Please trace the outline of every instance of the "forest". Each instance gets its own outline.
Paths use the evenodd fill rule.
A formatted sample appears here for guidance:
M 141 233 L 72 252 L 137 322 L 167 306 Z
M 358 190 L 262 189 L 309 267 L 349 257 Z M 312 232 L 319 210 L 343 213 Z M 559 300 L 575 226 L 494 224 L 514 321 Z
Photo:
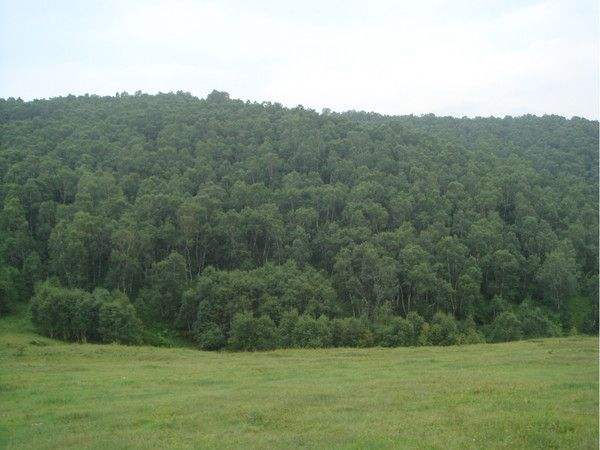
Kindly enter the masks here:
M 259 350 L 293 347 L 346 347 L 444 345 L 508 341 L 536 337 L 598 332 L 598 122 L 576 117 L 542 116 L 471 118 L 424 116 L 390 116 L 354 111 L 340 113 L 231 99 L 226 92 L 214 91 L 203 100 L 185 92 L 152 95 L 120 93 L 113 96 L 69 96 L 43 100 L 0 99 L 0 316 L 27 307 L 39 332 L 66 341 L 169 345 L 181 340 L 205 350 Z

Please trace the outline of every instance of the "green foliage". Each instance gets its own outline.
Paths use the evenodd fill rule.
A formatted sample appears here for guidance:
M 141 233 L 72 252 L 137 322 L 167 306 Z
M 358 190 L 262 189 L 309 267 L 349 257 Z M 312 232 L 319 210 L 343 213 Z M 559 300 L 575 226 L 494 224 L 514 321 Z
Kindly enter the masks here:
M 211 323 L 205 326 L 197 331 L 197 335 L 196 340 L 200 349 L 207 350 L 218 350 L 224 348 L 227 342 L 226 339 L 218 325 Z
M 458 337 L 458 324 L 455 318 L 452 316 L 442 312 L 437 312 L 433 317 L 431 324 L 422 333 L 421 342 L 430 345 L 452 345 L 457 343 Z
M 235 314 L 249 311 L 258 316 L 266 315 L 273 321 L 280 322 L 283 315 L 292 310 L 301 312 L 309 315 L 316 314 L 320 315 L 335 312 L 334 300 L 335 294 L 328 280 L 320 273 L 311 268 L 300 269 L 294 262 L 282 265 L 268 264 L 250 271 L 223 271 L 208 267 L 184 295 L 178 318 L 179 324 L 187 323 L 193 328 L 202 329 L 208 324 L 213 324 L 219 327 L 224 335 L 228 335 L 230 324 Z M 283 345 L 293 345 L 289 341 Z M 291 336 L 291 330 L 285 336 Z
M 20 283 L 19 271 L 15 268 L 11 266 L 0 266 L 0 317 L 12 311 L 15 305 L 20 299 Z
M 292 331 L 291 339 L 294 347 L 313 348 L 331 347 L 332 339 L 332 331 L 329 319 L 323 315 L 316 319 L 308 315 L 301 315 L 297 320 Z
M 486 338 L 477 330 L 476 324 L 472 317 L 468 317 L 466 320 L 461 323 L 460 329 L 460 333 L 457 338 L 457 344 L 462 345 L 484 343 Z
M 0 261 L 5 262 L 16 267 L 21 267 L 27 255 L 33 246 L 33 240 L 29 230 L 29 223 L 27 219 L 27 213 L 20 199 L 14 195 L 10 195 L 4 199 L 3 207 L 0 213 Z M 6 190 L 2 193 L 6 195 Z
M 277 329 L 274 322 L 267 316 L 254 317 L 249 313 L 238 313 L 233 318 L 231 324 L 230 336 L 228 340 L 228 344 L 231 349 L 247 351 L 262 350 L 266 350 L 275 348 L 278 342 L 277 335 Z
M 149 280 L 149 287 L 143 289 L 139 296 L 138 307 L 144 318 L 148 321 L 157 321 L 167 323 L 173 323 L 181 309 L 181 302 L 182 294 L 187 282 L 185 258 L 176 252 L 171 252 L 164 260 L 152 264 Z
M 50 256 L 48 264 L 52 273 L 59 277 L 62 283 L 69 287 L 78 287 L 86 289 L 92 289 L 97 286 L 103 277 L 107 266 L 105 262 L 110 250 L 108 246 L 110 240 L 108 236 L 107 221 L 101 217 L 92 215 L 84 211 L 77 211 L 71 219 L 65 219 L 58 223 L 53 229 L 48 242 Z
M 423 343 L 420 339 L 423 329 L 427 324 L 424 318 L 415 311 L 411 311 L 406 317 L 407 321 L 411 324 L 413 333 L 411 339 L 411 345 L 422 345 Z
M 351 306 L 353 312 L 365 314 L 371 316 L 376 308 L 387 298 L 393 295 L 395 280 L 394 268 L 395 264 L 393 259 L 380 253 L 377 248 L 370 244 L 367 243 L 343 249 L 338 253 L 334 267 L 334 281 L 343 302 Z
M 383 324 L 379 324 L 376 331 L 378 344 L 385 347 L 411 346 L 415 344 L 415 331 L 412 323 L 408 320 L 401 317 L 393 317 L 390 320 Z
M 563 242 L 561 246 L 551 252 L 546 258 L 538 273 L 538 277 L 544 293 L 544 299 L 558 311 L 570 298 L 574 296 L 577 290 L 577 269 L 575 252 L 569 242 Z
M 527 302 L 523 302 L 518 309 L 518 318 L 521 323 L 522 334 L 524 338 L 555 336 L 561 336 L 561 330 L 560 325 L 551 319 L 541 308 L 531 305 Z
M 513 308 L 509 308 L 498 298 L 499 303 L 504 305 L 491 324 L 487 327 L 486 331 L 489 338 L 492 342 L 502 342 L 529 338 L 553 336 L 560 336 L 562 333 L 560 323 L 557 319 L 555 314 L 549 313 L 547 309 L 536 306 L 529 300 L 525 300 L 517 307 Z
M 60 308 L 88 303 L 77 299 L 98 288 L 125 292 L 148 329 L 169 329 L 207 348 L 222 348 L 231 337 L 233 318 L 241 313 L 270 318 L 281 334 L 271 346 L 406 345 L 476 342 L 484 328 L 499 340 L 520 337 L 507 313 L 513 312 L 522 324 L 521 337 L 556 333 L 547 310 L 556 314 L 564 331 L 598 332 L 598 121 L 552 116 L 460 119 L 431 116 L 386 116 L 358 112 L 336 113 L 231 99 L 227 93 L 214 91 L 204 100 L 183 92 L 156 95 L 74 96 L 28 102 L 12 99 L 0 100 L 0 315 L 33 296 L 35 284 L 51 277 L 70 290 Z M 104 300 L 115 327 L 105 327 L 111 339 L 137 341 L 137 330 L 128 335 L 117 322 L 137 327 L 125 302 Z M 55 330 L 66 338 L 101 340 L 96 325 L 80 328 L 74 323 Z M 100 308 L 94 296 L 86 314 L 95 318 Z M 521 299 L 531 298 L 529 315 L 518 311 Z M 376 315 L 387 304 L 389 320 L 381 321 Z M 478 326 L 460 327 L 471 316 Z M 499 331 L 502 320 L 510 329 Z M 457 320 L 438 315 L 441 310 Z
M 457 345 L 465 345 L 478 344 L 485 343 L 485 338 L 480 332 L 473 328 L 470 328 L 463 333 L 458 336 L 456 342 Z
M 492 342 L 503 342 L 507 341 L 518 340 L 523 337 L 522 328 L 522 324 L 518 317 L 512 311 L 506 311 L 499 314 L 494 320 L 491 325 L 490 334 L 490 338 Z
M 80 289 L 65 288 L 47 281 L 38 286 L 31 303 L 32 318 L 33 322 L 42 334 L 51 337 L 71 341 L 80 341 L 134 343 L 138 343 L 141 330 L 141 325 L 131 304 L 125 294 L 116 291 L 112 294 L 103 289 L 97 289 L 91 294 Z
M 98 333 L 102 342 L 109 343 L 115 342 L 120 343 L 138 343 L 140 340 L 141 325 L 138 319 L 134 308 L 124 294 L 116 291 L 111 300 L 100 305 L 98 319 Z
M 280 337 L 280 343 L 281 347 L 285 348 L 289 348 L 295 345 L 293 334 L 299 319 L 298 312 L 294 309 L 284 312 L 280 320 L 278 333 Z
M 332 345 L 338 347 L 369 347 L 374 345 L 374 335 L 370 328 L 368 320 L 363 317 L 359 318 L 353 317 L 349 317 L 345 318 L 331 320 L 332 334 Z
M 92 296 L 88 293 L 80 289 L 71 289 L 65 288 L 46 282 L 38 287 L 31 303 L 32 317 L 33 322 L 44 335 L 51 337 L 71 341 L 83 341 L 87 340 L 88 323 L 87 318 L 94 315 L 88 311 L 94 307 Z

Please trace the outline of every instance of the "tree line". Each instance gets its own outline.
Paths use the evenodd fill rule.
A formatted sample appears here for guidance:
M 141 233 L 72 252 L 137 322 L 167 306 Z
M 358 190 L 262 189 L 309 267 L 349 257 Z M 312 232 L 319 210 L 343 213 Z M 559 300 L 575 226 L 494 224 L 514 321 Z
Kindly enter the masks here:
M 598 332 L 598 121 L 554 116 L 459 119 L 433 116 L 389 116 L 360 112 L 337 113 L 230 99 L 227 93 L 214 91 L 204 100 L 183 92 L 153 95 L 121 93 L 111 97 L 71 96 L 45 100 L 0 99 L 0 314 L 6 314 L 30 301 L 33 320 L 42 333 L 65 340 L 164 344 L 161 334 L 182 336 L 204 349 L 263 349 L 281 347 L 436 345 L 505 340 L 579 332 Z

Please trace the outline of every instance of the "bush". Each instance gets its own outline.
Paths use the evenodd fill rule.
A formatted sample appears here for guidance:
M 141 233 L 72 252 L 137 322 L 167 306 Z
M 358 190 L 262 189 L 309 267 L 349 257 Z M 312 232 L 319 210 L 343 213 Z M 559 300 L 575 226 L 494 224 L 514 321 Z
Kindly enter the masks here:
M 374 345 L 374 337 L 367 320 L 363 318 L 348 317 L 331 321 L 332 335 L 332 345 L 338 347 L 368 347 Z
M 102 304 L 110 302 L 114 296 L 107 290 L 102 288 L 96 288 L 91 295 L 82 302 L 80 307 L 79 316 L 85 325 L 86 333 L 86 339 L 93 342 L 97 342 L 101 341 L 100 330 L 99 332 L 100 309 Z
M 461 329 L 459 334 L 457 338 L 457 344 L 460 345 L 476 344 L 485 342 L 484 336 L 478 331 L 475 323 L 472 317 L 468 317 L 461 325 Z
M 413 333 L 410 345 L 424 345 L 421 338 L 422 330 L 426 324 L 428 328 L 428 325 L 423 317 L 415 311 L 412 311 L 407 314 L 406 319 L 412 326 Z
M 485 343 L 485 339 L 476 329 L 471 329 L 459 334 L 457 337 L 456 345 L 469 345 L 474 344 Z
M 19 280 L 20 274 L 18 270 L 11 266 L 0 266 L 0 317 L 12 311 L 15 304 L 20 298 Z
M 266 350 L 275 348 L 278 342 L 277 329 L 273 321 L 269 317 L 264 315 L 258 318 L 253 317 L 251 313 L 237 313 L 231 322 L 229 342 L 230 349 L 239 350 L 251 351 L 256 350 Z
M 524 302 L 520 307 L 518 311 L 518 318 L 521 323 L 522 336 L 525 338 L 558 336 L 562 333 L 559 325 L 551 320 L 545 312 L 540 307 L 534 307 L 528 303 Z
M 430 345 L 441 345 L 445 346 L 449 345 L 453 345 L 457 343 L 458 335 L 458 324 L 455 318 L 452 316 L 442 312 L 437 312 L 434 316 L 432 321 L 424 336 L 424 342 Z
M 429 323 L 425 321 L 422 325 L 417 338 L 417 342 L 416 345 L 423 346 L 425 346 L 430 345 L 429 336 L 431 327 Z
M 598 301 L 592 301 L 593 305 L 591 309 L 593 312 L 586 316 L 582 322 L 580 326 L 580 331 L 584 333 L 589 334 L 598 335 L 599 327 L 599 322 Z
M 31 304 L 32 320 L 41 333 L 50 337 L 70 341 L 78 341 L 135 343 L 139 342 L 139 338 L 141 326 L 133 308 L 126 296 L 118 291 L 112 294 L 104 289 L 97 289 L 91 294 L 80 289 L 72 289 L 64 288 L 47 281 L 38 286 Z
M 198 330 L 196 336 L 196 340 L 200 348 L 204 350 L 217 350 L 221 349 L 225 346 L 227 342 L 225 337 L 222 331 L 219 326 L 213 323 L 211 323 L 206 326 Z
M 565 306 L 561 311 L 563 325 L 566 329 L 570 329 L 574 328 L 578 331 L 583 333 L 594 334 L 598 334 L 598 296 L 576 296 L 570 299 L 566 302 Z M 599 279 L 595 277 L 596 282 Z
M 332 332 L 329 319 L 323 315 L 316 319 L 308 315 L 303 315 L 299 317 L 293 330 L 293 339 L 292 339 L 294 346 L 308 348 L 320 348 L 330 346 L 332 341 Z
M 522 338 L 522 325 L 520 321 L 514 313 L 510 311 L 504 311 L 495 318 L 490 328 L 490 340 L 493 342 L 502 342 L 518 340 Z
M 88 332 L 94 325 L 87 322 L 87 311 L 93 303 L 90 294 L 80 289 L 68 289 L 53 285 L 48 281 L 38 286 L 31 303 L 32 321 L 43 335 L 68 341 L 88 341 Z
M 107 343 L 123 343 L 128 344 L 140 342 L 141 328 L 141 324 L 136 315 L 135 309 L 124 293 L 116 292 L 110 301 L 101 304 L 98 317 L 98 331 L 101 341 Z
M 393 317 L 384 324 L 380 324 L 377 331 L 377 341 L 379 345 L 386 347 L 408 346 L 413 345 L 415 332 L 414 334 L 413 324 L 408 320 L 401 317 Z
M 294 347 L 294 342 L 293 338 L 294 330 L 299 319 L 298 312 L 294 309 L 284 312 L 280 320 L 279 327 L 280 345 L 284 348 Z

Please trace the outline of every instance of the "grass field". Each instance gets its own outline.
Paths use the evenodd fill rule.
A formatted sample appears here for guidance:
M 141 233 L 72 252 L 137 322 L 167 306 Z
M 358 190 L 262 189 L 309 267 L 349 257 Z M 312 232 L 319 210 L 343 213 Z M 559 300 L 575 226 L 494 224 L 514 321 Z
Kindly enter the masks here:
M 26 317 L 0 319 L 0 447 L 17 449 L 70 448 L 341 448 L 598 448 L 598 338 L 581 337 L 441 348 L 287 350 L 259 353 L 210 353 L 184 349 L 64 344 L 35 335 Z

